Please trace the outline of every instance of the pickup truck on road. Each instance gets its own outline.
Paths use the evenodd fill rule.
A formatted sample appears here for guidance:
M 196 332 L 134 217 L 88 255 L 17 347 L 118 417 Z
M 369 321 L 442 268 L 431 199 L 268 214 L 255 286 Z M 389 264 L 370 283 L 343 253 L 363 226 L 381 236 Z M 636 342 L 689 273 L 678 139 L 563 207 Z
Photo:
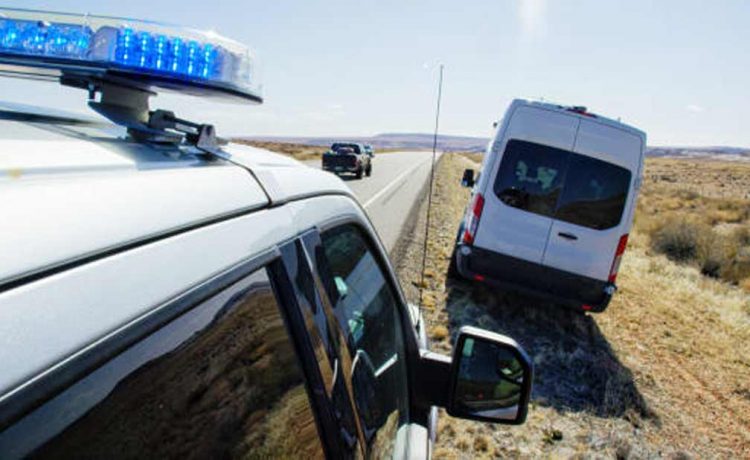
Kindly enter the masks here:
M 334 143 L 329 151 L 323 154 L 322 161 L 322 170 L 329 171 L 338 174 L 346 172 L 354 173 L 357 179 L 361 179 L 363 174 L 369 177 L 372 171 L 371 155 L 366 152 L 364 145 L 356 143 Z

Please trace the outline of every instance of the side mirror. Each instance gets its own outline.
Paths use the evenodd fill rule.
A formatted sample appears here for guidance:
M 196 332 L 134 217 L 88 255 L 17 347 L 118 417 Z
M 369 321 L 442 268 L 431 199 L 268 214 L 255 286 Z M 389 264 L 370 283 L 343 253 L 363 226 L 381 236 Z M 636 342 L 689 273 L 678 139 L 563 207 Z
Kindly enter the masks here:
M 475 185 L 474 174 L 474 170 L 472 169 L 465 169 L 461 182 L 462 187 L 467 187 L 471 188 Z
M 507 337 L 477 328 L 465 326 L 461 329 L 457 340 L 451 365 L 448 400 L 446 405 L 448 414 L 455 417 L 507 424 L 522 424 L 526 419 L 533 375 L 533 363 L 523 349 L 514 341 Z

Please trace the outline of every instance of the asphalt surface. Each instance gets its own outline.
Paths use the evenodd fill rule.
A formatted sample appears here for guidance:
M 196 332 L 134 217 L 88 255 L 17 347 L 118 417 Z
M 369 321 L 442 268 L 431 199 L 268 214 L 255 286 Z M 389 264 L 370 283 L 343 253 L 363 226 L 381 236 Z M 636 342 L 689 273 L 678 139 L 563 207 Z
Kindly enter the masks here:
M 372 175 L 358 180 L 352 175 L 342 175 L 342 178 L 353 191 L 369 216 L 387 250 L 392 251 L 404 226 L 407 222 L 414 204 L 429 179 L 432 152 L 418 151 L 406 151 L 381 154 L 376 154 L 373 160 Z M 305 162 L 311 166 L 320 168 L 320 160 Z

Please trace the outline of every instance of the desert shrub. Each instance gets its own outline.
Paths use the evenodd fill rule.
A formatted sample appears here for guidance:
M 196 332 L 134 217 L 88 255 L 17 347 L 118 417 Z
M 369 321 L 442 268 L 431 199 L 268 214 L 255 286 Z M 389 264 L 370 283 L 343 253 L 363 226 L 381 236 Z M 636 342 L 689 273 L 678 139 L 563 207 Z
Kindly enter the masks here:
M 654 250 L 665 255 L 670 259 L 682 263 L 691 263 L 697 265 L 703 275 L 715 278 L 720 278 L 738 285 L 750 275 L 750 229 L 746 226 L 740 227 L 729 235 L 720 234 L 707 224 L 699 220 L 682 216 L 668 218 L 652 228 L 651 237 L 651 245 Z
M 732 234 L 732 238 L 734 239 L 736 243 L 739 247 L 750 246 L 750 225 L 744 225 L 735 229 Z
M 688 262 L 696 260 L 699 254 L 699 248 L 708 233 L 714 232 L 710 227 L 702 223 L 684 218 L 669 218 L 652 230 L 652 246 L 654 250 L 665 255 L 672 260 L 679 262 Z
M 725 261 L 721 268 L 720 277 L 731 282 L 739 284 L 741 287 L 746 279 L 750 279 L 750 226 L 744 225 L 738 227 L 724 238 L 725 248 Z
M 735 245 L 731 249 L 731 255 L 728 261 L 722 269 L 721 277 L 732 282 L 738 283 L 741 287 L 747 285 L 746 289 L 750 290 L 750 246 L 739 245 L 737 240 L 734 240 Z
M 749 293 L 750 293 L 750 277 L 748 277 L 741 281 L 740 280 L 739 286 L 743 289 Z M 750 314 L 750 303 L 748 303 L 746 309 L 748 314 Z
M 697 261 L 702 274 L 715 278 L 719 278 L 726 270 L 733 260 L 733 249 L 730 240 L 725 236 L 718 234 L 712 229 L 709 228 L 708 231 L 704 231 L 699 238 L 698 245 Z

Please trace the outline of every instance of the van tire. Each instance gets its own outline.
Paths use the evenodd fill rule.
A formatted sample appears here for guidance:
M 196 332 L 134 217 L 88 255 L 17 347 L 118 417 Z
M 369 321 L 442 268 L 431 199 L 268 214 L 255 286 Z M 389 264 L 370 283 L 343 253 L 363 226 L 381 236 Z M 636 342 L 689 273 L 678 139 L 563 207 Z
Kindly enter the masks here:
M 372 172 L 372 167 L 373 166 L 369 165 L 368 166 L 366 169 L 365 173 L 367 177 L 370 177 Z
M 358 179 L 362 179 L 363 175 L 363 169 L 361 166 L 355 173 L 355 177 Z
M 446 277 L 449 280 L 459 280 L 464 279 L 459 272 L 457 267 L 456 252 L 456 247 L 454 247 L 453 251 L 452 251 Z

